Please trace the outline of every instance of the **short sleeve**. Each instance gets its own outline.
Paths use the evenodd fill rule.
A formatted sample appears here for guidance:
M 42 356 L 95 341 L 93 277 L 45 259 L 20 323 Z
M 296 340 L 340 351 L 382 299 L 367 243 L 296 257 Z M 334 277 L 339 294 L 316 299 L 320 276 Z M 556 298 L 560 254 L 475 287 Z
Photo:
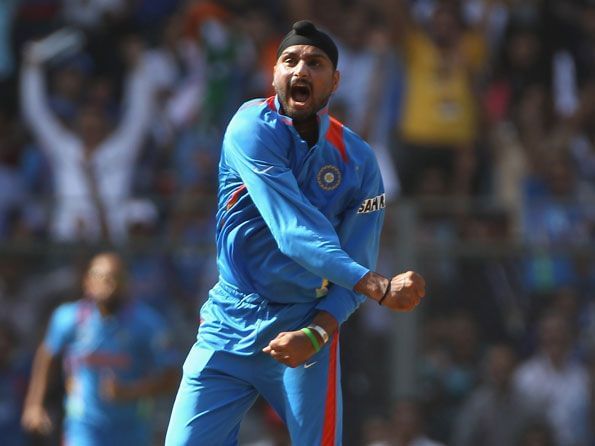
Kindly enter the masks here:
M 78 312 L 76 304 L 69 303 L 60 306 L 52 313 L 44 341 L 44 345 L 50 354 L 55 355 L 62 353 L 66 347 L 73 339 L 76 326 L 76 320 Z

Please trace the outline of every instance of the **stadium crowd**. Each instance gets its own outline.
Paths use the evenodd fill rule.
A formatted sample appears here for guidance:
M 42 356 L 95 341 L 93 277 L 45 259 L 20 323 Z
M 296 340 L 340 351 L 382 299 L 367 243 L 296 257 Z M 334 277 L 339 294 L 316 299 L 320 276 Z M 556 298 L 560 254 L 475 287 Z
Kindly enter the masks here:
M 272 71 L 279 41 L 293 21 L 309 17 L 338 42 L 341 85 L 331 102 L 331 114 L 366 138 L 378 154 L 389 202 L 379 269 L 391 270 L 398 244 L 402 208 L 413 205 L 417 222 L 406 236 L 414 238 L 416 267 L 427 279 L 429 296 L 422 306 L 414 389 L 397 396 L 389 388 L 399 371 L 388 364 L 393 318 L 367 302 L 342 330 L 345 408 L 345 444 L 376 446 L 595 446 L 595 44 L 595 0 L 326 0 L 323 5 L 313 0 L 5 0 L 0 3 L 0 445 L 59 445 L 59 427 L 47 436 L 31 435 L 20 426 L 34 350 L 43 337 L 51 311 L 60 303 L 78 298 L 86 262 L 97 249 L 115 249 L 127 259 L 129 295 L 157 309 L 169 324 L 184 354 L 195 337 L 199 306 L 215 280 L 214 219 L 218 156 L 224 127 L 239 105 L 247 99 L 272 95 Z M 267 405 L 260 401 L 242 428 L 243 445 L 288 445 L 285 430 Z M 161 442 L 172 400 L 164 397 L 155 410 L 155 445 Z M 57 378 L 47 397 L 52 418 L 60 419 L 63 390 Z

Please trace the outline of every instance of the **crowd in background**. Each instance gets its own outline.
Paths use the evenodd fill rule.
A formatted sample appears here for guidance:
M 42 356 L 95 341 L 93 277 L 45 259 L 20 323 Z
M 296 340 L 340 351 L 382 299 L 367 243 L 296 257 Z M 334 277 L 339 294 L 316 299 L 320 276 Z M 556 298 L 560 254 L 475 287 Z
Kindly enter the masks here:
M 220 144 L 227 121 L 244 100 L 272 95 L 272 71 L 279 42 L 295 20 L 309 18 L 332 35 L 339 47 L 340 88 L 331 100 L 331 113 L 370 142 L 379 159 L 389 202 L 379 269 L 392 272 L 402 206 L 414 205 L 417 222 L 407 235 L 414 238 L 416 267 L 427 279 L 429 296 L 423 305 L 417 368 L 418 386 L 395 400 L 388 386 L 397 371 L 386 364 L 393 318 L 368 303 L 343 328 L 345 445 L 595 446 L 595 166 L 595 0 L 326 0 L 323 5 L 312 0 L 5 0 L 0 3 L 0 440 L 3 445 L 55 445 L 58 433 L 47 439 L 24 434 L 19 420 L 33 350 L 43 336 L 48 315 L 60 302 L 80 298 L 80 278 L 91 250 L 109 246 L 127 256 L 130 295 L 157 308 L 169 320 L 185 351 L 195 335 L 199 307 L 216 278 L 213 228 Z M 243 428 L 245 444 L 288 444 L 282 424 L 261 401 Z M 155 425 L 164 430 L 170 402 L 165 402 Z M 52 394 L 58 418 L 63 390 L 58 385 Z

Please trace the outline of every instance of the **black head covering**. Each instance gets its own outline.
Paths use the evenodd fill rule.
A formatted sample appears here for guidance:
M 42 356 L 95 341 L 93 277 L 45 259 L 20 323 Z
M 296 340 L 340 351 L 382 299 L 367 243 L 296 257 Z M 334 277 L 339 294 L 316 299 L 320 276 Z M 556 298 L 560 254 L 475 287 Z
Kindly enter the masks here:
M 338 59 L 338 51 L 337 47 L 331 38 L 325 33 L 317 29 L 313 23 L 304 19 L 293 24 L 292 29 L 283 39 L 277 51 L 277 59 L 285 49 L 294 45 L 309 45 L 314 46 L 324 51 L 331 61 L 336 70 Z

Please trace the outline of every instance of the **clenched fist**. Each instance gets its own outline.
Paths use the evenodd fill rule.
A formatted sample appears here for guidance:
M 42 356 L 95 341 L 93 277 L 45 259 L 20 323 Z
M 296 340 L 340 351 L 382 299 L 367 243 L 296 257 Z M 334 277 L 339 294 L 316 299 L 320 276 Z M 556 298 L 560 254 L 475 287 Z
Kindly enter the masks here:
M 425 295 L 425 281 L 421 275 L 413 271 L 409 271 L 393 277 L 390 281 L 387 292 L 381 302 L 382 305 L 396 311 L 411 311 L 417 306 Z
M 263 350 L 264 353 L 267 353 L 276 360 L 292 368 L 299 366 L 311 357 L 315 352 L 314 348 L 310 340 L 306 334 L 299 330 L 290 332 L 282 332 L 267 345 Z

